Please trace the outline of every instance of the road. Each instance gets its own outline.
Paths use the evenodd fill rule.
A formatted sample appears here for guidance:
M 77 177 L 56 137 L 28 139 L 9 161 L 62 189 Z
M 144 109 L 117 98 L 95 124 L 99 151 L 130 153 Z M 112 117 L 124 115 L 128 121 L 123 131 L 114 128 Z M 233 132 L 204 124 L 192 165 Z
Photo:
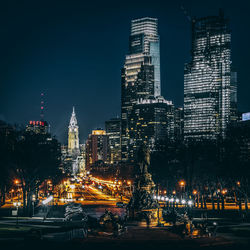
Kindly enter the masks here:
M 67 197 L 62 198 L 64 197 L 55 198 L 54 203 L 54 204 L 63 205 L 73 201 L 73 202 L 80 203 L 83 205 L 100 205 L 111 206 L 115 206 L 118 201 L 122 201 L 118 198 L 114 198 L 109 195 L 105 194 L 98 189 L 93 185 L 85 185 L 84 187 L 75 185 L 75 189 L 70 189 L 67 193 Z M 14 208 L 13 201 L 9 200 L 6 200 L 6 204 L 1 208 Z M 18 200 L 15 196 L 14 201 Z M 43 200 L 40 200 L 40 206 L 42 201 Z
M 60 205 L 73 201 L 79 203 L 83 205 L 104 205 L 115 206 L 118 201 L 121 199 L 113 197 L 104 193 L 93 185 L 85 185 L 84 188 L 79 186 L 77 186 L 73 189 L 72 189 L 67 193 L 68 197 L 66 198 L 59 198 L 59 201 L 55 201 Z

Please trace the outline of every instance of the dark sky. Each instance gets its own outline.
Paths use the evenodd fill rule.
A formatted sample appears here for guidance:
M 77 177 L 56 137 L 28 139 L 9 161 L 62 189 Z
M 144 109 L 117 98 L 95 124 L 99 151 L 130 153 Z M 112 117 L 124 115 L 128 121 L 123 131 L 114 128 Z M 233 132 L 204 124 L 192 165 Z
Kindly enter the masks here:
M 161 41 L 161 65 L 162 95 L 167 99 L 172 99 L 176 106 L 183 105 L 183 71 L 184 63 L 190 61 L 190 25 L 188 21 L 180 7 L 182 3 L 191 16 L 217 15 L 220 7 L 224 9 L 226 17 L 230 17 L 232 32 L 232 61 L 238 72 L 238 103 L 241 111 L 250 111 L 249 93 L 250 89 L 250 17 L 250 1 L 213 1 L 191 1 L 159 1 L 155 0 L 145 1 L 95 1 L 57 0 L 15 1 L 1 1 L 0 12 L 0 27 L 1 31 L 0 46 L 0 119 L 12 123 L 26 123 L 30 120 L 39 120 L 40 93 L 44 90 L 46 98 L 45 118 L 51 125 L 52 133 L 56 135 L 61 142 L 65 142 L 69 120 L 74 104 L 79 124 L 81 144 L 95 127 L 104 127 L 104 121 L 120 114 L 120 70 L 123 65 L 125 56 L 128 50 L 128 39 L 131 19 L 146 16 L 159 18 L 159 30 Z

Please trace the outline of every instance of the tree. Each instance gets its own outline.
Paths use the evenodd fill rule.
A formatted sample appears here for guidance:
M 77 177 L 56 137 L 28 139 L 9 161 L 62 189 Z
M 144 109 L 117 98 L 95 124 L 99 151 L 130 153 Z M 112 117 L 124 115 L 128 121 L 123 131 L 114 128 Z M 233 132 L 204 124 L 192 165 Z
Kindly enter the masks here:
M 0 205 L 5 203 L 6 192 L 11 185 L 13 172 L 11 171 L 13 167 L 14 163 L 13 158 L 17 136 L 17 132 L 15 128 L 12 126 L 2 121 L 0 121 L 0 154 L 1 152 L 0 162 Z
M 36 134 L 28 132 L 24 132 L 19 140 L 17 141 L 15 151 L 15 173 L 17 178 L 21 180 L 21 185 L 23 192 L 23 203 L 24 213 L 29 214 L 31 213 L 32 201 L 32 195 L 35 194 L 42 182 L 46 180 L 46 179 L 57 178 L 61 175 L 61 171 L 59 170 L 60 162 L 60 145 L 56 139 L 52 138 L 48 135 L 40 134 Z

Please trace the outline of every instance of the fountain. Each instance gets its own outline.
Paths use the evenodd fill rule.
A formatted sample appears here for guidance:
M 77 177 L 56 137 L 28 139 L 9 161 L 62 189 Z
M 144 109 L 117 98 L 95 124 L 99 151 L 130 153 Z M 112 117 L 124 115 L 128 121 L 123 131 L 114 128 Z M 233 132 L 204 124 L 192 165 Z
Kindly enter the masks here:
M 159 220 L 162 216 L 162 210 L 159 206 L 158 202 L 153 198 L 155 191 L 155 185 L 152 179 L 152 175 L 148 172 L 148 167 L 150 164 L 150 153 L 148 149 L 144 145 L 139 148 L 137 156 L 138 164 L 140 169 L 139 173 L 136 177 L 134 187 L 134 191 L 131 199 L 127 207 L 128 219 L 138 221 L 140 222 L 146 220 L 148 226 L 159 223 Z

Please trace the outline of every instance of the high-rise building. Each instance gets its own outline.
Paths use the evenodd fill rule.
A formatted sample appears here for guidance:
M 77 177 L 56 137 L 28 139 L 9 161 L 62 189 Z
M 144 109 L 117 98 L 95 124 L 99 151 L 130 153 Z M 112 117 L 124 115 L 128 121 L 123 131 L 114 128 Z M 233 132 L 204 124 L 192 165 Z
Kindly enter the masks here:
M 73 111 L 71 117 L 68 129 L 68 153 L 71 154 L 79 154 L 80 150 L 79 149 L 79 128 L 77 124 L 77 121 L 75 111 L 73 106 Z
M 49 124 L 45 121 L 29 121 L 28 125 L 26 126 L 26 130 L 27 132 L 31 132 L 35 134 L 49 134 L 50 130 L 50 128 Z
M 176 141 L 183 141 L 183 137 L 184 121 L 184 115 L 183 108 L 181 107 L 177 107 L 179 108 L 175 108 L 174 115 L 174 137 Z
M 106 134 L 108 135 L 109 145 L 109 154 L 110 158 L 109 160 L 111 164 L 119 162 L 121 159 L 121 122 L 120 118 L 114 118 L 105 122 L 105 126 Z
M 93 130 L 91 134 L 89 136 L 86 143 L 86 166 L 87 170 L 89 170 L 91 166 L 97 162 L 101 162 L 106 163 L 108 159 L 108 137 L 105 130 L 101 129 L 95 129 L 97 130 Z
M 250 113 L 243 113 L 242 118 L 243 119 L 237 122 L 234 122 L 228 127 L 227 132 L 227 140 L 230 142 L 226 144 L 229 147 L 228 152 L 229 155 L 233 155 L 236 160 L 237 158 L 237 164 L 244 163 L 248 163 L 249 165 L 250 159 Z
M 134 105 L 133 112 L 131 118 L 131 125 L 130 134 L 131 142 L 129 148 L 129 155 L 131 159 L 136 158 L 136 153 L 141 144 L 145 144 L 149 146 L 153 150 L 158 143 L 161 143 L 166 140 L 174 140 L 174 107 L 172 102 L 166 100 L 162 97 L 157 97 L 155 98 L 139 100 L 135 106 Z
M 160 44 L 158 32 L 158 19 L 146 17 L 140 19 L 132 20 L 131 25 L 131 31 L 129 39 L 129 52 L 125 60 L 124 66 L 122 70 L 121 105 L 121 157 L 124 162 L 129 160 L 129 146 L 131 142 L 131 139 L 129 135 L 131 125 L 130 123 L 133 107 L 139 99 L 147 99 L 153 96 L 156 97 L 161 95 L 160 82 Z
M 237 84 L 236 73 L 233 73 L 231 67 L 231 33 L 228 20 L 224 18 L 223 12 L 216 16 L 211 16 L 198 19 L 193 19 L 192 26 L 192 57 L 191 62 L 185 65 L 184 74 L 184 139 L 188 140 L 191 139 L 216 139 L 220 137 L 224 138 L 227 126 L 232 119 L 234 119 L 232 115 L 235 111 L 237 100 Z

